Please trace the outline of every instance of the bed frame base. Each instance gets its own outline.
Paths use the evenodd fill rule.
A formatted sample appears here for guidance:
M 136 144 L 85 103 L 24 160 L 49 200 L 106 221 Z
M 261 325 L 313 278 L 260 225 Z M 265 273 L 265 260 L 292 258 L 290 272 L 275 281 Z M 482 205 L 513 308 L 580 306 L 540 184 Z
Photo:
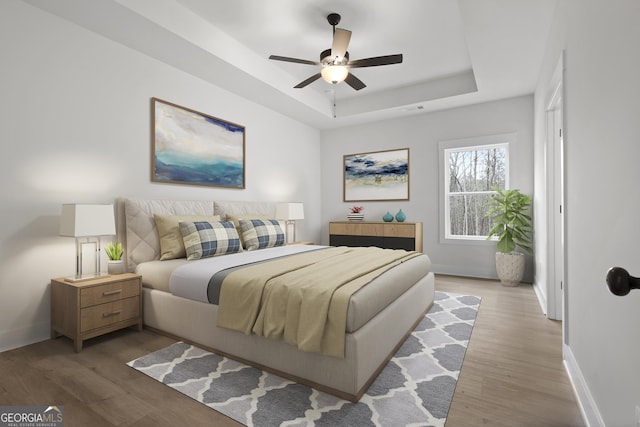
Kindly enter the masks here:
M 181 341 L 218 355 L 281 377 L 332 395 L 351 402 L 357 403 L 366 392 L 373 382 L 403 344 L 404 342 L 422 320 L 432 306 L 433 301 L 396 345 L 360 390 L 356 394 L 352 394 L 335 389 L 306 379 L 298 376 L 294 375 L 251 361 L 242 358 L 208 346 L 200 344 L 156 328 L 144 325 L 146 330 L 168 337 L 177 341 Z
M 164 292 L 144 289 L 143 310 L 145 327 L 153 331 L 197 346 L 220 355 L 306 385 L 353 402 L 357 402 L 421 320 L 433 303 L 434 287 L 433 273 L 429 273 L 357 331 L 346 335 L 345 358 L 337 358 L 314 353 L 303 352 L 283 342 L 215 327 L 215 306 L 208 304 L 173 296 Z

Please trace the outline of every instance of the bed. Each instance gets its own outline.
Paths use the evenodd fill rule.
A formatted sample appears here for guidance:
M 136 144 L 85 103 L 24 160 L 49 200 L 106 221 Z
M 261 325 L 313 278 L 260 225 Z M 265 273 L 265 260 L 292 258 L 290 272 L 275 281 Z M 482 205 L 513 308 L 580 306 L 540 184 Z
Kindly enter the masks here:
M 434 297 L 434 279 L 428 256 L 416 253 L 404 255 L 377 272 L 346 297 L 345 315 L 339 349 L 330 351 L 309 349 L 285 341 L 218 326 L 218 322 L 234 310 L 209 302 L 206 289 L 191 286 L 191 282 L 201 282 L 202 278 L 188 269 L 203 270 L 206 263 L 222 263 L 222 271 L 233 276 L 229 263 L 235 263 L 240 271 L 246 263 L 265 262 L 264 257 L 276 260 L 288 259 L 315 258 L 324 253 L 339 252 L 344 249 L 313 245 L 286 245 L 276 244 L 272 247 L 189 261 L 177 250 L 166 243 L 176 236 L 168 233 L 165 221 L 176 224 L 184 227 L 194 221 L 232 221 L 244 227 L 249 219 L 261 219 L 260 224 L 270 221 L 275 215 L 275 203 L 265 202 L 153 200 L 122 198 L 116 200 L 118 240 L 124 243 L 127 270 L 141 274 L 143 283 L 143 321 L 146 328 L 195 344 L 231 358 L 274 373 L 351 401 L 358 401 L 383 367 L 432 305 Z M 191 257 L 193 253 L 187 244 L 187 255 Z M 248 240 L 240 244 L 244 246 L 252 243 Z M 240 259 L 249 256 L 250 261 Z

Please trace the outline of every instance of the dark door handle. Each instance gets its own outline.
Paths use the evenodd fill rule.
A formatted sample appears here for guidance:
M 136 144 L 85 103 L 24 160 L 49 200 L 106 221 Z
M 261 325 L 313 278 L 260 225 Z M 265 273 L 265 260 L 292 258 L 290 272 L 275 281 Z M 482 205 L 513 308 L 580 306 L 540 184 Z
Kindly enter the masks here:
M 627 295 L 631 289 L 640 289 L 640 278 L 634 277 L 629 274 L 628 271 L 620 267 L 613 267 L 608 270 L 606 277 L 606 282 L 611 292 L 616 295 L 621 296 Z

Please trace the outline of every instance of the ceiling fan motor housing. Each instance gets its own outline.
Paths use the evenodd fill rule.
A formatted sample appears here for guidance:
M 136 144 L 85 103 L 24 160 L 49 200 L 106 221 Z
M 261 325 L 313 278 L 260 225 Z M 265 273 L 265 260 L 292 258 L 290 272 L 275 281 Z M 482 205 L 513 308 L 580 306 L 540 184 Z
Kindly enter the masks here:
M 349 60 L 349 53 L 346 51 L 344 56 L 340 61 L 336 61 L 337 58 L 332 58 L 331 54 L 332 50 L 331 48 L 325 50 L 321 52 L 320 57 L 320 61 L 323 66 L 336 65 L 341 65 L 346 66 Z

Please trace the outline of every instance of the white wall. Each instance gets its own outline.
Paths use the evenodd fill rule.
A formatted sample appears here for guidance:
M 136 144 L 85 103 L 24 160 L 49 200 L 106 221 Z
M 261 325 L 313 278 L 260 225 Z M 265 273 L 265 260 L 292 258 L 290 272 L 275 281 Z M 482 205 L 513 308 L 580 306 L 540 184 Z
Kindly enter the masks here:
M 516 98 L 437 112 L 415 115 L 410 117 L 327 131 L 322 132 L 322 172 L 323 176 L 322 199 L 323 239 L 328 243 L 328 222 L 334 220 L 345 220 L 349 206 L 356 204 L 343 202 L 342 186 L 343 174 L 343 155 L 350 154 L 410 147 L 410 201 L 381 201 L 356 203 L 364 206 L 365 219 L 380 221 L 387 211 L 394 214 L 401 208 L 407 215 L 407 221 L 422 221 L 424 228 L 424 252 L 430 256 L 434 271 L 441 273 L 495 278 L 495 243 L 489 241 L 445 243 L 440 241 L 438 224 L 439 214 L 439 187 L 441 183 L 438 147 L 439 141 L 508 133 L 517 133 L 517 144 L 512 147 L 511 169 L 511 186 L 531 195 L 533 190 L 533 96 L 525 96 Z M 525 281 L 532 281 L 532 261 L 529 257 Z
M 305 203 L 305 220 L 298 222 L 297 238 L 316 241 L 320 240 L 320 132 L 109 40 L 20 2 L 0 2 L 0 85 L 2 89 L 0 108 L 0 129 L 2 152 L 0 172 L 0 322 L 0 351 L 49 338 L 49 278 L 73 274 L 75 270 L 73 239 L 57 236 L 61 203 L 111 202 L 118 196 L 155 198 L 284 201 L 299 201 Z M 246 126 L 246 190 L 150 183 L 150 97 L 156 97 Z
M 565 354 L 590 425 L 625 426 L 635 425 L 635 407 L 640 404 L 640 370 L 637 366 L 640 344 L 638 329 L 640 322 L 640 291 L 632 291 L 626 298 L 611 295 L 605 284 L 605 275 L 610 266 L 626 267 L 632 275 L 640 276 L 640 261 L 637 243 L 640 239 L 638 220 L 640 209 L 640 169 L 637 164 L 640 157 L 640 93 L 638 42 L 640 38 L 640 3 L 636 0 L 567 0 L 560 3 L 536 93 L 536 131 L 543 121 L 543 103 L 537 101 L 544 96 L 545 86 L 553 71 L 561 51 L 565 49 L 565 106 L 566 222 L 568 314 L 565 319 L 568 332 Z M 536 152 L 541 153 L 542 133 L 536 132 Z M 544 172 L 537 162 L 536 176 Z

